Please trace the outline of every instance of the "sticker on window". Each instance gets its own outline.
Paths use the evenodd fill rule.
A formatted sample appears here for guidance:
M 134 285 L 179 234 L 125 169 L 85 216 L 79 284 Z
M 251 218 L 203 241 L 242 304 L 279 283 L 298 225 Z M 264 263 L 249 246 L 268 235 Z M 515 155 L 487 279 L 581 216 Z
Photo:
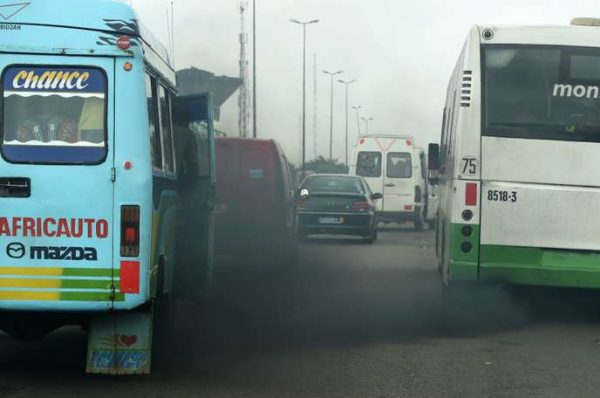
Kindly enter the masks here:
M 263 178 L 264 174 L 264 171 L 261 169 L 251 169 L 250 172 L 250 178 L 256 179 L 261 178 Z
M 107 83 L 105 74 L 98 68 L 39 67 L 16 66 L 7 68 L 3 75 L 3 97 L 4 115 L 2 125 L 2 155 L 8 161 L 18 163 L 75 164 L 98 164 L 106 158 L 106 97 Z

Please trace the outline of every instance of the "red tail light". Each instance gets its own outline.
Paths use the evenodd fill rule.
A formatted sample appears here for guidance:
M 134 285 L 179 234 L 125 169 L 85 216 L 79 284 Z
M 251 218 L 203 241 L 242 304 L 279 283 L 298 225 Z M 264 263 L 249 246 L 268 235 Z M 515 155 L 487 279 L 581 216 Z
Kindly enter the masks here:
M 296 206 L 299 208 L 307 208 L 308 206 L 308 200 L 299 200 L 297 201 L 296 202 Z
M 477 204 L 477 183 L 468 183 L 466 184 L 465 193 L 465 205 L 468 206 L 476 206 Z
M 140 214 L 140 210 L 139 206 L 133 205 L 123 205 L 121 208 L 121 247 L 120 254 L 124 257 L 135 257 L 139 256 L 140 232 L 139 234 Z
M 354 202 L 352 206 L 352 210 L 365 211 L 367 211 L 371 209 L 371 207 L 368 201 L 356 201 L 358 202 Z

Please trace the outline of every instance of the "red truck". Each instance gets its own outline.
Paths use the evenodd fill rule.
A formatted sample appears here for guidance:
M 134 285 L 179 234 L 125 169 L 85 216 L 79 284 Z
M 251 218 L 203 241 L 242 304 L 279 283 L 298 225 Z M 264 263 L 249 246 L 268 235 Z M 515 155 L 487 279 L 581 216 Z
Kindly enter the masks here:
M 292 264 L 295 260 L 295 249 L 296 245 L 294 204 L 295 180 L 292 168 L 280 146 L 274 140 L 220 137 L 216 140 L 217 183 L 215 209 L 215 251 L 221 254 L 242 254 L 246 253 L 265 254 L 277 262 Z

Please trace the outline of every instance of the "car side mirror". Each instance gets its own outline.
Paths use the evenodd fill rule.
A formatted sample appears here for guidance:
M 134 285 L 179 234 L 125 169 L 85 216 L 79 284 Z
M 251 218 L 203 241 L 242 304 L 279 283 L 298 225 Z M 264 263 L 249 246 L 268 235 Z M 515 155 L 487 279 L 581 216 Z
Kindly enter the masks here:
M 309 196 L 309 192 L 308 189 L 304 188 L 302 189 L 298 189 L 296 192 L 296 199 L 306 200 Z
M 371 195 L 371 199 L 374 200 L 378 200 L 383 198 L 383 195 L 380 193 L 374 193 Z
M 431 171 L 438 171 L 440 168 L 440 151 L 439 144 L 435 143 L 430 143 L 428 146 L 428 169 Z

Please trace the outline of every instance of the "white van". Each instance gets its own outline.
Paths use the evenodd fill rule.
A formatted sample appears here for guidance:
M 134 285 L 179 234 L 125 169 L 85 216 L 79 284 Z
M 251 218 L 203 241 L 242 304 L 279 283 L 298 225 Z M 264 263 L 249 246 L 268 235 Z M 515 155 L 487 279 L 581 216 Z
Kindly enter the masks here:
M 425 186 L 419 150 L 414 147 L 412 137 L 391 135 L 378 135 L 360 136 L 356 143 L 350 171 L 351 175 L 361 176 L 367 181 L 373 192 L 379 192 L 383 194 L 383 199 L 377 202 L 378 220 L 384 222 L 413 222 L 416 230 L 422 230 L 424 221 L 423 216 L 423 209 L 425 194 Z

